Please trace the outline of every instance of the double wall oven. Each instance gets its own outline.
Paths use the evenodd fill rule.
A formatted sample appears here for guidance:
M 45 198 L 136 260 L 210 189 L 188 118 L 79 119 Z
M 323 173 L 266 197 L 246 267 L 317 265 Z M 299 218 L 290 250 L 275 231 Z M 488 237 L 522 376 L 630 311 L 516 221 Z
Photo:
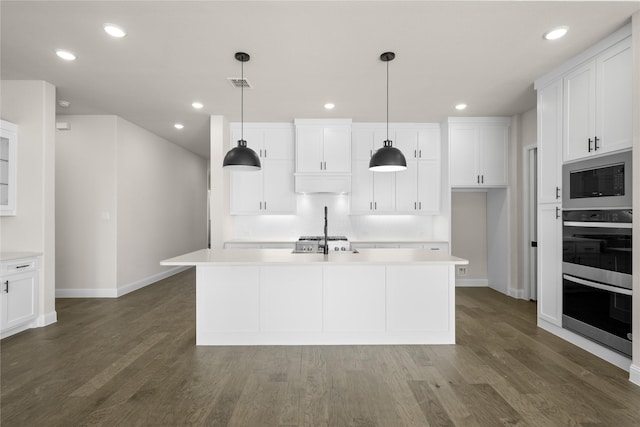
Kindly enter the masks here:
M 632 345 L 631 313 L 632 295 L 632 221 L 631 198 L 631 152 L 626 152 L 604 157 L 563 165 L 563 312 L 562 323 L 564 327 L 630 357 Z

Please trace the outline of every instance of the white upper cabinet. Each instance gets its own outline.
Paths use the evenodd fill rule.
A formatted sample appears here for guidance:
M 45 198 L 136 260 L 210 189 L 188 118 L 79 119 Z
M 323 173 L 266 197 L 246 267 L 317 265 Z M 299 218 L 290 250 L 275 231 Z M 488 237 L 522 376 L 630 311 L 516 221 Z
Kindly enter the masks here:
M 243 135 L 248 147 L 252 148 L 260 157 L 262 169 L 254 172 L 238 171 L 230 171 L 230 214 L 235 215 L 290 214 L 295 212 L 296 202 L 294 190 L 294 135 L 293 126 L 289 124 L 262 123 L 245 123 Z M 231 130 L 231 146 L 235 146 L 236 141 L 241 138 L 240 124 L 234 123 Z
M 17 126 L 9 122 L 1 121 L 0 126 L 0 215 L 7 216 L 16 215 L 16 178 L 17 174 L 16 170 L 17 164 L 16 160 L 17 152 Z
M 562 85 L 562 80 L 560 79 L 537 91 L 537 126 L 538 132 L 537 151 L 538 173 L 538 203 L 560 203 L 562 190 Z
M 468 119 L 449 119 L 449 135 L 451 178 L 451 186 L 456 187 L 487 187 L 506 186 L 508 182 L 508 151 L 510 118 L 470 118 Z
M 577 67 L 563 77 L 564 94 L 564 151 L 563 160 L 569 161 L 628 148 L 632 146 L 632 62 L 631 39 L 627 37 L 589 61 Z
M 296 173 L 351 173 L 351 122 L 341 121 L 295 120 L 296 132 Z
M 441 187 L 440 128 L 438 124 L 391 124 L 388 133 L 385 124 L 380 123 L 354 124 L 352 135 L 352 177 L 351 214 L 438 214 L 440 210 Z M 387 139 L 387 134 L 395 147 L 402 151 L 407 161 L 407 169 L 401 172 L 389 173 L 375 173 L 368 170 L 369 161 L 373 153 L 383 146 L 383 141 Z

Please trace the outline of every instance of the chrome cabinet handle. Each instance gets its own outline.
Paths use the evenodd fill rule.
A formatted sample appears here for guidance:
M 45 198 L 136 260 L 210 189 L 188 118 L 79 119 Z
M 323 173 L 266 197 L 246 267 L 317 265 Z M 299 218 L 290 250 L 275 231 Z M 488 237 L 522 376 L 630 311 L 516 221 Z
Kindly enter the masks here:
M 419 206 L 419 210 L 423 209 L 422 208 L 421 206 L 421 202 L 422 201 L 418 202 Z
M 414 202 L 414 210 L 417 210 L 417 202 Z
M 419 157 L 417 155 L 417 150 L 414 150 L 414 158 L 415 158 Z
M 477 175 L 477 182 L 479 185 L 480 181 L 480 175 Z
M 264 210 L 267 210 L 267 203 L 268 202 L 264 201 Z
M 483 185 L 484 181 L 484 175 L 481 175 L 481 182 Z
M 422 158 L 421 151 L 420 149 L 418 152 L 418 157 L 421 158 Z

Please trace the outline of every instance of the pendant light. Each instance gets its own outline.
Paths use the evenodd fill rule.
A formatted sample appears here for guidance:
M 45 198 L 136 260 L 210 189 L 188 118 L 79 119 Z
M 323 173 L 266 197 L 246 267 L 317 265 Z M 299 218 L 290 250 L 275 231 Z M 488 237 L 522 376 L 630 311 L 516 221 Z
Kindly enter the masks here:
M 406 170 L 406 159 L 400 150 L 392 146 L 392 142 L 389 138 L 389 62 L 395 58 L 395 54 L 392 52 L 386 52 L 380 55 L 381 60 L 387 63 L 387 77 L 386 81 L 387 85 L 387 118 L 386 122 L 387 126 L 387 137 L 382 148 L 378 149 L 373 155 L 370 160 L 369 166 L 369 170 L 375 172 L 394 172 Z
M 225 156 L 223 163 L 223 167 L 231 170 L 248 171 L 257 171 L 261 170 L 261 164 L 258 155 L 251 148 L 247 147 L 247 143 L 244 139 L 243 134 L 243 93 L 245 84 L 244 77 L 244 62 L 248 62 L 250 58 L 249 54 L 242 52 L 237 52 L 234 57 L 241 62 L 241 138 L 238 142 L 237 147 L 232 148 Z

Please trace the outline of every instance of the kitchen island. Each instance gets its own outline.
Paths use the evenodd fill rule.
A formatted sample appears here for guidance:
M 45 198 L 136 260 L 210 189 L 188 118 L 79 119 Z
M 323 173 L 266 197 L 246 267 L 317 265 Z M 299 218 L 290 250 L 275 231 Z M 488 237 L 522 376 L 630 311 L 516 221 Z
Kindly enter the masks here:
M 200 250 L 160 262 L 166 266 L 196 266 L 196 345 L 311 345 L 342 344 L 455 344 L 455 264 L 468 264 L 466 260 L 425 249 L 395 249 L 362 249 L 357 253 L 345 252 L 293 254 L 289 249 Z

